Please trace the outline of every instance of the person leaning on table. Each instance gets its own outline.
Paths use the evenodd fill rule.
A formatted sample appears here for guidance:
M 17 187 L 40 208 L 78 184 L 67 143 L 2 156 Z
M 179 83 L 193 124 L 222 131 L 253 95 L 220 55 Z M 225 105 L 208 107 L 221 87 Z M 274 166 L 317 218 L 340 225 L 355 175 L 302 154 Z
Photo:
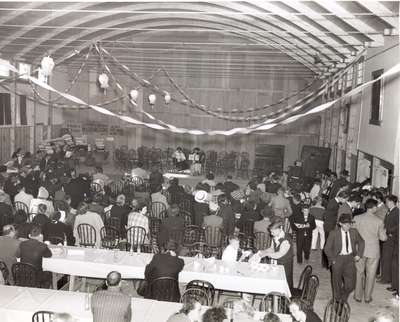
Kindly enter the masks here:
M 290 288 L 293 288 L 293 249 L 291 240 L 289 236 L 283 231 L 284 223 L 282 220 L 277 220 L 276 222 L 272 223 L 269 229 L 273 238 L 271 247 L 265 250 L 258 252 L 258 255 L 262 258 L 267 256 L 272 259 L 277 260 L 277 264 L 284 266 L 287 282 Z

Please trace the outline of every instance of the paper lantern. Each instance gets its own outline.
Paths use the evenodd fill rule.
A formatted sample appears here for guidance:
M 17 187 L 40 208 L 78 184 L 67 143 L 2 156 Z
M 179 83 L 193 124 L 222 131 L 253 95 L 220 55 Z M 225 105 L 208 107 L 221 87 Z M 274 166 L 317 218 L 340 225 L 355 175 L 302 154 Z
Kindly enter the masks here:
M 167 92 L 165 92 L 165 94 L 164 99 L 166 104 L 169 104 L 171 100 L 171 97 L 169 93 Z
M 131 99 L 134 101 L 136 101 L 138 97 L 139 94 L 138 90 L 134 89 L 135 90 L 131 90 L 129 94 Z
M 153 106 L 155 104 L 156 100 L 156 95 L 152 94 L 150 94 L 148 98 L 149 102 L 149 104 Z
M 47 77 L 50 76 L 55 65 L 54 61 L 50 56 L 46 56 L 45 58 L 44 56 L 41 62 L 41 68 L 43 75 Z
M 103 73 L 99 75 L 98 80 L 101 88 L 103 89 L 107 89 L 109 86 L 108 82 L 109 80 L 108 76 L 104 73 Z

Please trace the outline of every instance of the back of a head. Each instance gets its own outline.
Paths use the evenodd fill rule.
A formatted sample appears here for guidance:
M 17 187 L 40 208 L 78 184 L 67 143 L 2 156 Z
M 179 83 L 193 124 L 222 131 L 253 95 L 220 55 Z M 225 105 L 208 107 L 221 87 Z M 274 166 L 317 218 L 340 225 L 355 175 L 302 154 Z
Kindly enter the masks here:
M 203 322 L 223 322 L 223 320 L 227 318 L 227 316 L 224 308 L 222 307 L 212 307 L 208 309 L 207 310 L 203 315 Z
M 142 168 L 143 167 L 143 163 L 139 161 L 138 163 L 137 161 L 137 168 Z
M 113 287 L 114 286 L 118 286 L 120 284 L 121 280 L 121 275 L 120 273 L 116 271 L 112 271 L 107 275 L 106 282 L 107 282 L 107 286 Z
M 264 317 L 263 322 L 281 322 L 281 319 L 275 314 L 271 312 L 267 313 L 266 314 Z
M 33 226 L 33 227 L 30 232 L 29 237 L 32 238 L 36 238 L 40 236 L 41 234 L 41 228 L 38 226 Z
M 180 210 L 178 205 L 176 204 L 172 204 L 170 207 L 168 212 L 170 216 L 175 217 L 179 215 Z
M 54 211 L 51 215 L 51 217 L 52 221 L 57 222 L 59 221 L 61 217 L 61 213 L 58 211 Z
M 99 173 L 103 173 L 103 168 L 100 166 L 96 166 L 95 169 L 96 172 Z
M 347 200 L 349 198 L 349 194 L 348 191 L 342 191 L 340 192 L 339 192 L 337 196 L 338 198 L 342 198 Z
M 228 201 L 228 199 L 226 195 L 224 194 L 222 194 L 217 197 L 217 201 L 219 205 L 224 204 Z
M 207 173 L 206 178 L 208 180 L 214 180 L 215 177 L 213 173 L 212 172 L 208 172 L 210 173 Z
M 368 211 L 368 209 L 373 209 L 371 208 L 377 207 L 378 203 L 375 199 L 369 198 L 371 199 L 368 199 L 365 203 L 365 207 Z
M 10 235 L 15 234 L 15 229 L 13 225 L 6 225 L 4 226 L 3 227 L 2 232 L 3 236 L 7 236 Z

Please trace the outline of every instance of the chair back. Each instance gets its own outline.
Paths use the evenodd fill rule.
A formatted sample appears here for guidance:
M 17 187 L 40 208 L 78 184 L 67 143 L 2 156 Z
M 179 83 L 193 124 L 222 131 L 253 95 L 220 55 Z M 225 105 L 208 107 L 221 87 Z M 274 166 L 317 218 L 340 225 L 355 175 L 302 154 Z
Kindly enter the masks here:
M 210 282 L 202 280 L 191 280 L 186 286 L 186 290 L 193 289 L 197 289 L 195 288 L 205 291 L 208 296 L 209 300 L 209 305 L 212 305 L 214 301 L 215 292 L 215 288 L 214 287 Z
M 119 243 L 120 239 L 119 229 L 116 228 L 111 226 L 105 226 L 101 228 L 100 232 L 101 244 L 102 248 L 111 249 L 113 249 L 117 247 Z
M 158 236 L 160 231 L 161 219 L 153 217 L 149 217 L 149 225 L 150 233 L 152 238 L 156 238 L 156 240 Z
M 106 225 L 114 228 L 118 230 L 119 231 L 121 227 L 121 223 L 120 218 L 116 217 L 112 217 L 110 212 L 110 216 L 108 218 L 106 215 Z
M 34 287 L 39 287 L 37 277 L 38 270 L 32 265 L 27 263 L 16 263 L 12 265 L 12 273 L 15 286 Z
M 258 232 L 254 233 L 255 238 L 254 241 L 254 247 L 258 250 L 264 250 L 270 247 L 271 241 L 271 237 L 269 233 L 267 232 Z
M 121 194 L 124 188 L 124 182 L 122 181 L 115 181 L 117 182 L 112 182 L 109 187 L 110 187 L 111 195 L 111 196 L 116 197 L 117 197 L 117 195 Z
M 79 238 L 79 245 L 85 247 L 95 247 L 97 238 L 95 229 L 92 225 L 88 224 L 79 224 L 77 228 L 77 230 Z
M 289 312 L 289 304 L 290 302 L 288 298 L 284 294 L 276 292 L 271 292 L 266 295 L 263 298 L 260 303 L 260 311 L 271 312 L 275 313 L 276 314 L 288 314 Z
M 186 198 L 185 199 L 185 194 L 180 194 L 179 199 L 180 199 L 178 203 L 179 208 L 183 211 L 185 211 L 191 213 L 192 209 L 192 203 L 190 199 Z
M 143 185 L 144 183 L 144 181 L 142 177 L 137 176 L 133 176 L 131 179 L 131 184 L 135 187 L 139 187 Z
M 348 303 L 346 302 L 340 301 L 334 300 L 336 299 L 331 299 L 328 303 L 325 309 L 324 313 L 324 317 L 323 321 L 326 322 L 348 322 L 350 317 L 350 307 Z
M 179 286 L 177 280 L 171 277 L 161 277 L 156 279 L 152 282 L 150 286 L 151 298 L 155 300 L 161 301 L 176 302 L 180 300 Z
M 168 232 L 168 238 L 175 241 L 180 245 L 182 245 L 184 238 L 184 234 L 185 234 L 184 230 L 178 229 L 173 229 Z
M 205 239 L 205 243 L 208 245 L 206 246 L 217 247 L 221 247 L 223 242 L 223 233 L 221 229 L 217 227 L 213 227 L 209 226 L 205 228 L 204 233 Z
M 192 214 L 189 212 L 184 210 L 180 210 L 179 216 L 183 217 L 184 219 L 184 223 L 185 227 L 191 225 L 192 225 Z
M 2 274 L 4 282 L 5 285 L 9 285 L 9 270 L 5 262 L 1 261 L 0 262 L 0 271 Z
M 302 290 L 302 294 L 304 292 L 305 288 L 306 284 L 307 285 L 310 278 L 313 270 L 311 265 L 307 265 L 303 270 L 300 276 L 300 277 L 297 288 Z
M 254 237 L 252 236 L 246 235 L 240 232 L 238 236 L 239 240 L 240 249 L 245 250 L 250 249 L 254 249 Z
M 64 240 L 66 240 L 62 237 L 58 236 L 50 236 L 45 239 L 48 241 L 53 245 L 55 245 L 64 244 Z
M 198 288 L 186 288 L 186 289 L 182 295 L 181 298 L 180 302 L 182 303 L 186 303 L 190 300 L 194 300 L 198 302 L 203 306 L 208 306 L 210 302 L 209 296 L 205 290 Z
M 254 221 L 252 220 L 246 220 L 239 223 L 238 227 L 241 233 L 242 233 L 246 236 L 253 236 L 254 234 Z
M 316 296 L 318 291 L 319 285 L 319 278 L 315 275 L 311 275 L 311 276 L 308 281 L 308 282 L 305 286 L 301 299 L 309 310 L 313 310 L 313 307 Z
M 38 311 L 34 313 L 32 317 L 32 322 L 52 322 L 53 320 L 53 318 L 54 312 L 50 311 Z
M 185 227 L 184 234 L 183 245 L 187 246 L 201 241 L 201 235 L 202 231 L 201 231 L 200 227 L 199 227 L 195 225 L 189 225 Z
M 26 215 L 27 214 L 29 213 L 29 209 L 27 205 L 25 203 L 17 201 L 15 201 L 14 206 L 15 206 L 15 210 L 21 210 L 25 211 Z
M 145 243 L 146 231 L 143 227 L 139 226 L 133 226 L 128 228 L 126 232 L 127 236 L 127 240 L 130 245 L 132 250 L 136 250 L 140 245 L 140 247 Z
M 164 203 L 160 202 L 152 202 L 150 208 L 150 216 L 154 218 L 163 219 L 165 216 L 166 218 L 166 213 L 167 209 Z
M 92 182 L 90 185 L 90 191 L 94 194 L 101 193 L 103 190 L 102 186 L 97 182 Z

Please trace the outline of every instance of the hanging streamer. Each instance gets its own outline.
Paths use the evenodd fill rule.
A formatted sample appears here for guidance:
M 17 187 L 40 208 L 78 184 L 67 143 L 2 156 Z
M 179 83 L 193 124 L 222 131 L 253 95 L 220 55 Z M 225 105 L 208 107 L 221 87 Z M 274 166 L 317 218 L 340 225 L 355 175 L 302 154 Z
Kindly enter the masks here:
M 279 121 L 270 120 L 245 128 L 235 128 L 225 131 L 207 131 L 192 129 L 179 128 L 161 121 L 164 125 L 143 122 L 128 116 L 118 115 L 102 107 L 86 103 L 82 100 L 72 95 L 61 92 L 31 76 L 28 77 L 31 82 L 47 90 L 60 95 L 76 104 L 87 106 L 100 113 L 118 118 L 131 124 L 142 125 L 157 130 L 167 130 L 176 133 L 185 133 L 195 135 L 221 135 L 230 136 L 236 134 L 247 134 L 258 131 L 270 129 L 281 124 L 287 124 L 307 115 L 318 113 L 332 106 L 338 101 L 356 94 L 380 79 L 394 75 L 400 72 L 400 63 L 383 74 L 378 78 L 361 85 L 345 94 L 341 97 L 332 101 L 317 106 L 306 112 L 294 115 L 288 118 Z M 12 65 L 7 62 L 1 61 L 0 65 L 18 74 L 18 70 Z M 300 110 L 303 106 L 300 105 L 296 107 L 294 112 Z

